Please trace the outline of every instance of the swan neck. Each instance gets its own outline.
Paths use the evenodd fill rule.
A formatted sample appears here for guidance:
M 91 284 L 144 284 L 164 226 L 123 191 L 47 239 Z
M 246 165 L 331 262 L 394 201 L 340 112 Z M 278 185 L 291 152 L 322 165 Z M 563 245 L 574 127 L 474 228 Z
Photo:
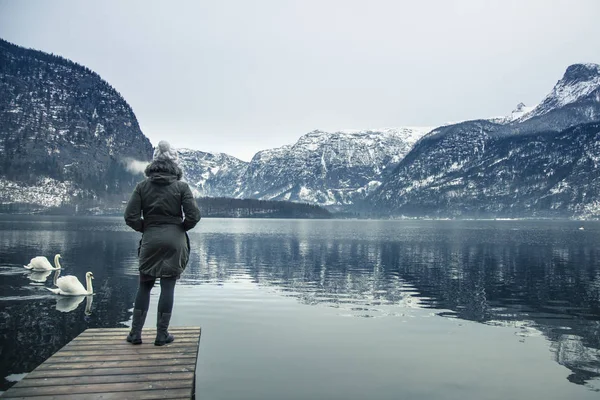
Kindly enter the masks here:
M 88 295 L 86 298 L 86 303 L 85 314 L 87 315 L 91 315 L 91 309 L 93 300 L 93 296 Z
M 60 269 L 56 269 L 54 274 L 53 283 L 54 286 L 58 286 L 55 284 L 57 284 L 57 280 L 60 274 Z
M 92 280 L 91 276 L 87 276 L 86 279 L 86 287 L 88 295 L 93 294 Z
M 58 254 L 56 256 L 55 254 L 54 263 L 56 268 L 61 269 L 61 264 L 60 266 L 59 258 L 60 258 Z

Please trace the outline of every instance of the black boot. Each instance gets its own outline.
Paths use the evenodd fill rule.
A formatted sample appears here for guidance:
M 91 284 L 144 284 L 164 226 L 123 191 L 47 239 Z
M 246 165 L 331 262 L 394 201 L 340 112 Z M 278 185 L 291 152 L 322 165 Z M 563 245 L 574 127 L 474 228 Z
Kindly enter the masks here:
M 126 341 L 135 345 L 142 344 L 142 329 L 144 325 L 147 313 L 147 311 L 143 311 L 138 309 L 134 309 L 131 330 L 126 339 Z
M 170 343 L 174 341 L 174 336 L 168 333 L 168 329 L 171 317 L 171 313 L 158 313 L 157 320 L 157 335 L 154 344 L 157 346 L 162 346 L 166 344 Z

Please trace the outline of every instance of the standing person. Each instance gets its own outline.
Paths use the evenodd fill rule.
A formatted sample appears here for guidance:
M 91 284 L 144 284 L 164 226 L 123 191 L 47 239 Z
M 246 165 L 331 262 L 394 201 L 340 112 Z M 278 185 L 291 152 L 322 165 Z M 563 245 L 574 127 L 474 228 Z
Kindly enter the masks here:
M 168 331 L 173 305 L 175 284 L 188 263 L 190 247 L 187 231 L 193 228 L 201 218 L 197 204 L 187 183 L 181 181 L 183 171 L 177 164 L 178 159 L 176 151 L 165 141 L 161 141 L 154 152 L 153 160 L 145 170 L 146 179 L 137 184 L 127 205 L 124 216 L 126 224 L 143 235 L 138 250 L 140 278 L 134 308 L 131 330 L 126 340 L 133 344 L 142 344 L 141 334 L 149 307 L 150 293 L 157 278 L 160 278 L 161 291 L 158 304 L 157 333 L 154 344 L 160 346 L 173 342 L 174 338 Z

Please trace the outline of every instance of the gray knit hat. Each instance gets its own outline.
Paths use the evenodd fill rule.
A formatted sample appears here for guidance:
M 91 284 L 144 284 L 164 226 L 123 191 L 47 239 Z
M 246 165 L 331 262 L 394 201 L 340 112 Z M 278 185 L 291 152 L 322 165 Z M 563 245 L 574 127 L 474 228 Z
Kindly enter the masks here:
M 154 151 L 153 156 L 153 161 L 160 160 L 170 160 L 176 163 L 178 162 L 178 155 L 175 149 L 171 147 L 171 145 L 166 141 L 163 140 L 158 143 L 158 145 Z

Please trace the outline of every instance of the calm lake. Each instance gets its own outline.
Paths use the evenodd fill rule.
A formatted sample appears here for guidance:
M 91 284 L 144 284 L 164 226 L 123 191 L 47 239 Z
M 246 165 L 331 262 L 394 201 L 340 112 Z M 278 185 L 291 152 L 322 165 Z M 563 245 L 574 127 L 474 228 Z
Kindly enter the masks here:
M 190 233 L 192 259 L 177 287 L 172 325 L 198 325 L 203 327 L 197 371 L 197 393 L 201 399 L 600 399 L 600 223 L 563 221 L 401 221 L 205 219 Z M 130 323 L 137 281 L 137 245 L 141 235 L 128 229 L 120 218 L 79 217 L 0 216 L 0 391 L 6 390 L 85 329 L 92 327 L 123 327 Z M 83 280 L 86 271 L 93 271 L 95 295 L 90 298 L 60 298 L 44 288 L 52 286 L 52 275 L 32 274 L 23 268 L 33 256 L 44 255 L 51 259 L 56 252 L 62 254 L 63 274 L 73 274 Z M 154 289 L 147 326 L 154 326 L 159 287 Z

